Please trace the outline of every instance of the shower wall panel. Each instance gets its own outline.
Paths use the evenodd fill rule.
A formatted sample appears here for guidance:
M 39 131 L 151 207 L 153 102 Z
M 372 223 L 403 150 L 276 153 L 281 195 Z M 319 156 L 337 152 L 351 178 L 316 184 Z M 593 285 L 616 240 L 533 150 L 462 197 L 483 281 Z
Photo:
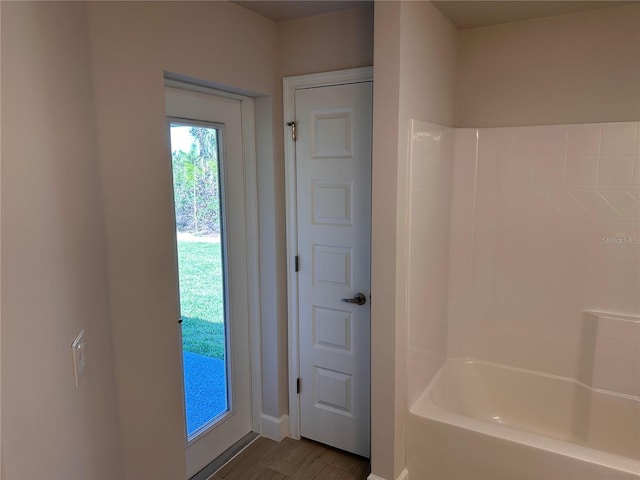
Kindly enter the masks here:
M 640 309 L 640 135 L 638 122 L 471 129 L 456 129 L 454 147 L 449 294 L 448 357 L 471 357 L 571 377 L 577 377 L 585 329 L 584 310 L 592 310 L 620 314 L 639 315 Z

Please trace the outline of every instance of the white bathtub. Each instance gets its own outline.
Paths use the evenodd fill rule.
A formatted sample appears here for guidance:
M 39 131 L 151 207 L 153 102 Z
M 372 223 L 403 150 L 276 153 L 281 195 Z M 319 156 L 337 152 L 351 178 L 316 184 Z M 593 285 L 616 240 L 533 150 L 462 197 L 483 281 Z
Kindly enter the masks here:
M 595 389 L 570 379 L 484 362 L 466 359 L 447 361 L 410 411 L 407 445 L 407 465 L 411 480 L 474 480 L 478 479 L 495 480 L 535 479 L 556 480 L 593 480 L 640 479 L 640 397 Z

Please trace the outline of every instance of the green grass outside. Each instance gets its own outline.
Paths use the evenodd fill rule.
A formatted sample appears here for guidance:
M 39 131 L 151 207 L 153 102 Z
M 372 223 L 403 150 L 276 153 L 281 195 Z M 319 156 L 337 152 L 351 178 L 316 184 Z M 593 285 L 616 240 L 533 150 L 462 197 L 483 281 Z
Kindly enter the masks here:
M 178 254 L 182 327 L 183 350 L 217 358 L 224 359 L 225 334 L 224 323 L 223 278 L 221 256 L 221 244 L 207 242 L 178 240 Z

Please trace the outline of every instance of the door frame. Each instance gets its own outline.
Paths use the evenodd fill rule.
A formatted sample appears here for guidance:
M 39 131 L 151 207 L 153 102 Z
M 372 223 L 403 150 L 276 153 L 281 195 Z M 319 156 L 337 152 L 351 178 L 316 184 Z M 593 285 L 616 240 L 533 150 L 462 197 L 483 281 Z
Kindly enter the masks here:
M 258 205 L 257 190 L 257 172 L 254 98 L 173 78 L 165 73 L 164 86 L 238 100 L 241 105 L 241 122 L 243 157 L 245 201 L 245 227 L 246 243 L 249 338 L 251 401 L 251 427 L 253 432 L 261 433 L 262 392 L 261 333 L 260 305 L 261 301 L 260 293 Z M 189 442 L 185 439 L 185 448 Z M 183 411 L 185 407 L 183 398 Z
M 300 372 L 299 348 L 298 279 L 295 269 L 295 258 L 298 252 L 297 197 L 295 142 L 291 141 L 291 129 L 285 123 L 296 120 L 295 115 L 295 96 L 296 90 L 318 87 L 323 87 L 366 82 L 373 82 L 373 67 L 358 68 L 283 78 L 284 136 L 285 184 L 286 223 L 287 281 L 288 327 L 288 381 L 289 403 L 289 436 L 295 439 L 300 439 L 300 397 L 297 391 L 297 382 Z

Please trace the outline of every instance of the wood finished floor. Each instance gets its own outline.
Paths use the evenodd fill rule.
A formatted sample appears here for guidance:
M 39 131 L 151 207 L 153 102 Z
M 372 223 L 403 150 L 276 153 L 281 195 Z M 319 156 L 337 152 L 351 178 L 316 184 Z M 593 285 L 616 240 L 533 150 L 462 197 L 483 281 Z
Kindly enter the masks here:
M 306 439 L 296 440 L 286 438 L 279 443 L 263 437 L 259 438 L 232 460 L 215 473 L 211 480 L 362 480 L 366 480 L 370 472 L 369 460 Z

